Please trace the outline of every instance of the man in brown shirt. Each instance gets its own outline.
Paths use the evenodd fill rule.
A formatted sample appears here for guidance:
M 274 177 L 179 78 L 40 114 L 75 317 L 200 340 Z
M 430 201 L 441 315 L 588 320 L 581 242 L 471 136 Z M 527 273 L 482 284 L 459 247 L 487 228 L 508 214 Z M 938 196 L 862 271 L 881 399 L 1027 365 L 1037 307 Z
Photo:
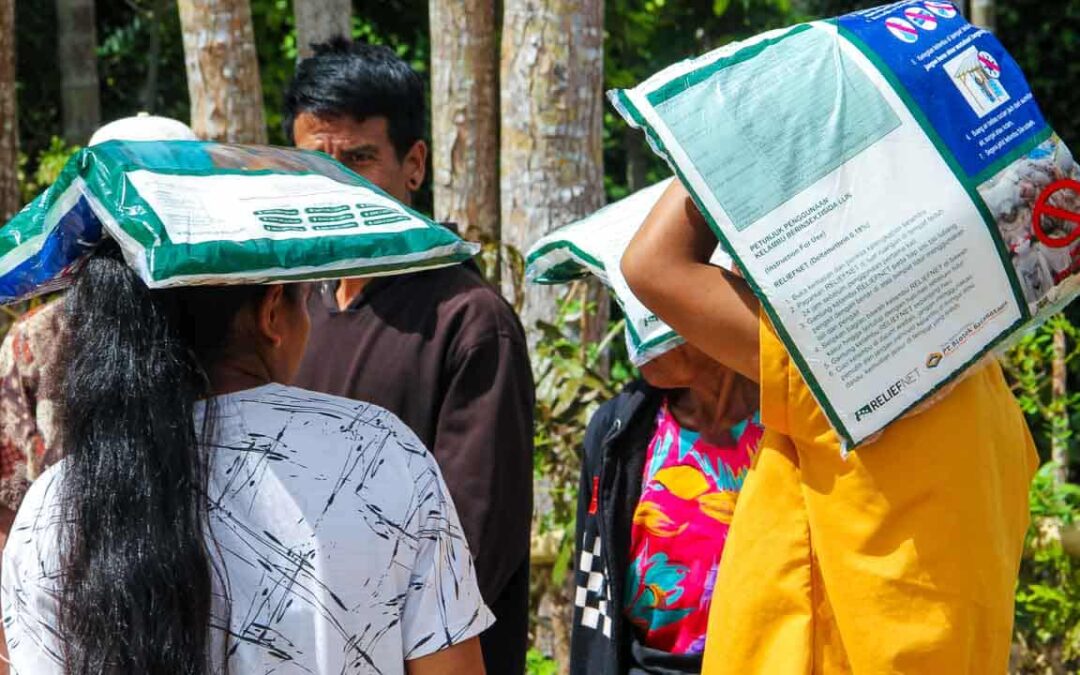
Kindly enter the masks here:
M 309 305 L 312 325 L 310 343 L 295 384 L 309 389 L 371 402 L 392 411 L 414 430 L 435 456 L 454 500 L 475 562 L 482 595 L 498 620 L 481 638 L 488 675 L 521 675 L 527 650 L 529 537 L 532 503 L 532 434 L 534 389 L 523 330 L 511 308 L 471 265 L 457 266 L 390 277 L 349 279 L 320 287 Z M 327 152 L 407 205 L 424 180 L 427 157 L 423 84 L 419 76 L 388 48 L 352 43 L 344 39 L 317 46 L 315 56 L 300 63 L 285 98 L 284 132 L 299 147 Z

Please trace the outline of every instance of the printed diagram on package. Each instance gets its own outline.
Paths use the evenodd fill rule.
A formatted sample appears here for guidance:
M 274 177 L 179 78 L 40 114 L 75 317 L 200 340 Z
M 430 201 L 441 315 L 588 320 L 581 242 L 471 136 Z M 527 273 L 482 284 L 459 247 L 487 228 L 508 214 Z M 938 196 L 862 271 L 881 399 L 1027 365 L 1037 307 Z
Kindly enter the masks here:
M 979 118 L 983 118 L 1010 100 L 1010 96 L 1000 82 L 1001 67 L 991 54 L 972 47 L 945 64 L 944 68 L 964 98 Z
M 947 19 L 955 18 L 958 14 L 956 7 L 952 3 L 947 0 L 939 1 L 927 1 L 924 4 L 929 10 L 938 16 Z
M 995 219 L 1004 244 L 1008 250 L 1026 299 L 1034 311 L 1064 295 L 1069 289 L 1058 288 L 1061 284 L 1075 280 L 1072 276 L 1080 267 L 1080 244 L 1069 238 L 1077 223 L 1062 214 L 1080 214 L 1080 194 L 1072 190 L 1055 190 L 1055 185 L 1080 179 L 1080 169 L 1068 149 L 1057 136 L 1053 136 L 981 186 L 979 191 Z M 1037 236 L 1032 227 L 1041 203 L 1045 214 L 1040 220 L 1045 236 L 1068 243 L 1064 246 L 1049 245 Z
M 907 44 L 914 44 L 920 39 L 920 30 L 928 33 L 936 30 L 941 20 L 954 18 L 958 15 L 955 8 L 950 2 L 926 2 L 921 6 L 913 6 L 906 8 L 902 17 L 891 17 L 885 20 L 885 27 L 894 37 Z
M 938 17 L 927 9 L 918 6 L 906 9 L 904 13 L 908 21 L 924 31 L 931 31 L 936 30 L 938 23 Z
M 889 18 L 886 22 L 886 26 L 892 35 L 903 42 L 910 44 L 915 43 L 919 38 L 918 32 L 913 25 L 904 19 L 895 17 Z

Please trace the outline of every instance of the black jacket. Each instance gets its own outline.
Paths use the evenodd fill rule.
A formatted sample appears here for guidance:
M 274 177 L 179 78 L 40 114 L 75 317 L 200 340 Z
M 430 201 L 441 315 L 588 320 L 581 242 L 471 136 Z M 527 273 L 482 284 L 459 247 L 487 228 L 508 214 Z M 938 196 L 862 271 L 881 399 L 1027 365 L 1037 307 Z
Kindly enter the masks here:
M 574 568 L 576 582 L 571 640 L 570 675 L 662 675 L 700 672 L 700 657 L 675 656 L 644 647 L 635 637 L 635 632 L 623 613 L 633 514 L 640 498 L 646 451 L 654 431 L 656 418 L 665 393 L 638 380 L 631 384 L 617 397 L 601 406 L 590 422 L 585 438 L 576 523 Z

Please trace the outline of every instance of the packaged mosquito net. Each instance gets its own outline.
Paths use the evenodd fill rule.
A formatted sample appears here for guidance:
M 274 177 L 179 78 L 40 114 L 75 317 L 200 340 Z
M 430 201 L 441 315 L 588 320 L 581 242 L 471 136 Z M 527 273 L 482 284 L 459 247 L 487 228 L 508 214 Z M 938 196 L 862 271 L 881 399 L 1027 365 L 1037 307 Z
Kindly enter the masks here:
M 769 33 L 669 67 L 633 89 L 612 92 L 612 101 L 629 122 L 644 129 L 654 149 L 673 167 L 725 247 L 738 262 L 834 428 L 849 447 L 869 437 L 949 383 L 989 351 L 1074 298 L 1078 287 L 1080 174 L 1070 152 L 1045 121 L 1019 67 L 993 35 L 966 22 L 950 2 L 912 0 Z
M 67 164 L 56 182 L 0 230 L 0 302 L 8 302 L 63 286 L 102 238 L 108 236 L 119 242 L 127 261 L 151 288 L 199 284 L 237 284 L 389 274 L 455 264 L 475 254 L 475 246 L 400 203 L 324 154 L 289 149 L 186 141 L 139 142 L 113 141 L 80 150 Z
M 632 294 L 620 272 L 620 261 L 628 244 L 671 181 L 667 179 L 611 204 L 583 219 L 562 227 L 537 241 L 526 255 L 526 280 L 540 284 L 566 283 L 593 274 L 611 289 L 625 316 L 625 333 L 629 356 L 634 365 L 639 366 L 681 344 L 683 340 Z M 730 269 L 733 261 L 722 249 L 718 249 L 712 263 Z

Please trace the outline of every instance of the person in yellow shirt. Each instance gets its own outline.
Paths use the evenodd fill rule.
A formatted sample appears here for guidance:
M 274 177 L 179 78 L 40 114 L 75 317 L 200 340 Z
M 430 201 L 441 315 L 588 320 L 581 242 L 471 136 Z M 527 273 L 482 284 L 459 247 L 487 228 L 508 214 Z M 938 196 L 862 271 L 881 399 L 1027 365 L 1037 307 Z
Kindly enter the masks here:
M 839 441 L 782 344 L 746 283 L 707 262 L 717 242 L 683 186 L 676 180 L 661 199 L 626 252 L 621 267 L 634 294 L 681 335 L 720 362 L 760 383 L 764 436 L 735 513 L 712 604 L 703 669 L 704 675 L 838 673 L 988 674 L 1006 672 L 1012 631 L 1014 591 L 1028 518 L 1028 487 L 1039 462 L 1029 431 L 997 362 L 986 362 L 925 406 L 889 426 L 878 438 L 843 459 Z

